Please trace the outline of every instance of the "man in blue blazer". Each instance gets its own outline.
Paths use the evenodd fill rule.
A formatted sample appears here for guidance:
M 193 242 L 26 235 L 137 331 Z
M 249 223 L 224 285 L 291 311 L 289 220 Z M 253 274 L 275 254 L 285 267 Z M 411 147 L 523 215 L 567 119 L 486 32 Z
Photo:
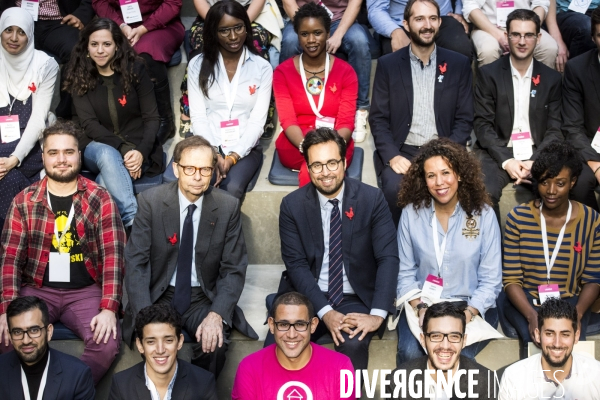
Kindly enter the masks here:
M 471 61 L 464 55 L 436 46 L 435 41 L 441 23 L 439 6 L 435 0 L 410 0 L 405 8 L 403 24 L 411 39 L 410 45 L 379 59 L 374 80 L 371 111 L 369 121 L 376 148 L 374 159 L 376 172 L 380 179 L 382 188 L 397 227 L 402 210 L 397 206 L 399 186 L 413 159 L 421 146 L 438 137 L 446 137 L 464 146 L 471 135 L 473 124 L 473 106 Z
M 24 296 L 13 300 L 7 309 L 7 319 L 9 331 L 14 350 L 0 356 L 0 399 L 25 399 L 24 388 L 27 388 L 28 398 L 38 399 L 38 393 L 43 393 L 42 400 L 93 400 L 95 396 L 94 385 L 90 368 L 79 359 L 50 348 L 48 344 L 52 337 L 53 327 L 49 322 L 49 315 L 46 303 L 37 297 L 33 296 Z
M 282 277 L 279 293 L 295 290 L 307 296 L 315 307 L 320 322 L 310 340 L 314 341 L 327 332 L 331 333 L 336 350 L 348 356 L 356 369 L 366 369 L 368 362 L 368 347 L 373 334 L 383 327 L 383 323 L 389 312 L 394 312 L 395 289 L 399 270 L 398 250 L 395 229 L 386 203 L 380 190 L 349 178 L 345 178 L 345 162 L 346 144 L 336 131 L 328 128 L 320 128 L 307 133 L 302 145 L 302 151 L 307 162 L 312 183 L 293 192 L 283 199 L 280 210 L 279 226 L 283 261 L 286 267 Z M 268 335 L 265 345 L 273 343 L 272 335 Z

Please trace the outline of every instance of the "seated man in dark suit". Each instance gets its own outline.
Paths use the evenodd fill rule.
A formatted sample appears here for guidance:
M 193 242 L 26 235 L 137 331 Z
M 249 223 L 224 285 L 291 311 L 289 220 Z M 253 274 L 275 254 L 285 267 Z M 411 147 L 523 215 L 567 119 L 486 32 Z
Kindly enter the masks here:
M 109 399 L 114 400 L 145 399 L 202 400 L 217 400 L 215 379 L 213 374 L 182 360 L 177 359 L 177 354 L 184 342 L 180 315 L 168 304 L 155 304 L 141 309 L 135 320 L 136 345 L 144 360 L 138 364 L 113 376 Z
M 592 14 L 591 21 L 592 40 L 594 41 L 596 48 L 570 60 L 566 65 L 563 86 L 562 110 L 563 120 L 563 131 L 566 137 L 581 154 L 583 161 L 587 164 L 583 169 L 577 184 L 584 186 L 582 190 L 593 191 L 600 181 L 600 64 L 599 60 L 600 42 L 600 8 L 596 8 Z
M 460 355 L 462 349 L 466 343 L 466 317 L 464 311 L 453 302 L 441 302 L 430 306 L 425 313 L 420 338 L 421 344 L 427 351 L 428 355 L 404 363 L 392 372 L 392 376 L 402 373 L 405 386 L 396 386 L 392 377 L 391 382 L 391 391 L 386 392 L 396 399 L 418 399 L 425 398 L 444 399 L 467 398 L 496 399 L 497 388 L 487 384 L 495 385 L 493 374 L 486 368 L 471 359 Z M 453 382 L 448 392 L 444 391 L 441 382 Z M 412 382 L 408 378 L 415 369 L 421 371 Z M 420 395 L 412 397 L 410 384 L 416 392 L 422 391 Z M 429 379 L 424 376 L 426 370 L 434 370 Z M 470 397 L 468 393 L 474 393 L 476 397 Z M 458 382 L 454 380 L 459 373 Z M 444 378 L 438 381 L 443 373 Z
M 210 180 L 215 168 L 217 153 L 207 140 L 199 136 L 193 136 L 178 143 L 175 148 L 173 168 L 177 181 L 147 190 L 138 196 L 138 210 L 125 252 L 126 274 L 125 283 L 129 298 L 123 323 L 124 341 L 131 345 L 134 331 L 134 318 L 141 309 L 155 303 L 172 304 L 175 310 L 181 315 L 184 329 L 196 338 L 192 363 L 211 372 L 217 377 L 222 370 L 232 326 L 245 335 L 257 339 L 257 335 L 245 321 L 242 311 L 236 306 L 244 285 L 247 262 L 247 256 L 240 215 L 239 200 L 224 191 L 210 186 Z
M 81 361 L 71 356 L 50 348 L 48 344 L 52 337 L 53 331 L 53 325 L 49 323 L 49 312 L 46 303 L 38 297 L 32 296 L 25 296 L 13 300 L 7 308 L 7 319 L 10 336 L 14 350 L 0 356 L 0 399 L 51 399 L 94 400 L 95 396 L 94 384 L 90 368 Z M 25 387 L 29 393 L 23 392 Z M 23 373 L 26 379 L 23 381 Z
M 405 8 L 403 23 L 411 38 L 410 45 L 379 59 L 373 85 L 372 104 L 369 122 L 376 146 L 375 163 L 376 172 L 380 178 L 383 191 L 392 214 L 394 224 L 398 226 L 401 210 L 397 205 L 399 186 L 413 159 L 422 145 L 438 137 L 447 137 L 460 144 L 465 145 L 472 131 L 473 111 L 471 60 L 463 55 L 436 46 L 435 40 L 440 26 L 440 9 L 435 0 L 410 0 Z
M 286 268 L 280 284 L 280 293 L 294 290 L 307 296 L 317 311 L 320 322 L 311 338 L 314 341 L 327 332 L 331 333 L 336 349 L 350 358 L 355 369 L 366 369 L 368 362 L 368 347 L 373 334 L 379 330 L 388 314 L 394 311 L 395 290 L 399 268 L 398 250 L 395 230 L 389 211 L 382 194 L 378 189 L 345 177 L 345 161 L 346 145 L 342 137 L 334 130 L 327 128 L 319 128 L 308 133 L 303 141 L 302 150 L 309 169 L 311 183 L 287 195 L 281 203 L 279 225 L 282 255 Z M 274 343 L 273 334 L 268 334 L 265 346 Z
M 485 186 L 492 199 L 494 210 L 500 221 L 499 201 L 504 187 L 512 181 L 516 185 L 524 183 L 530 184 L 530 173 L 531 167 L 539 151 L 554 140 L 562 140 L 560 107 L 561 97 L 561 74 L 534 59 L 534 51 L 541 38 L 539 16 L 531 10 L 519 9 L 509 13 L 507 20 L 507 32 L 510 54 L 480 68 L 475 90 L 475 132 L 477 139 L 475 151 L 482 164 Z M 573 189 L 575 199 L 589 206 L 596 203 L 592 192 L 591 200 L 587 199 L 588 192 L 577 186 Z

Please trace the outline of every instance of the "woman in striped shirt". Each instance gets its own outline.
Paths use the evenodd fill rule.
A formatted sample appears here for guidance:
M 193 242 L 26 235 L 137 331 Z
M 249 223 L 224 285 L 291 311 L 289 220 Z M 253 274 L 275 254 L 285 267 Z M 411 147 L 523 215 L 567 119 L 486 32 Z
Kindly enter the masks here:
M 543 149 L 534 163 L 531 171 L 536 199 L 516 207 L 508 214 L 504 236 L 503 277 L 504 290 L 498 299 L 498 307 L 504 310 L 505 317 L 516 329 L 521 339 L 520 357 L 527 358 L 527 345 L 535 337 L 534 333 L 538 326 L 537 308 L 547 296 L 558 295 L 576 306 L 581 327 L 580 339 L 585 340 L 590 313 L 589 308 L 600 293 L 600 215 L 594 210 L 569 198 L 570 192 L 582 170 L 579 156 L 574 148 L 567 142 L 553 142 Z

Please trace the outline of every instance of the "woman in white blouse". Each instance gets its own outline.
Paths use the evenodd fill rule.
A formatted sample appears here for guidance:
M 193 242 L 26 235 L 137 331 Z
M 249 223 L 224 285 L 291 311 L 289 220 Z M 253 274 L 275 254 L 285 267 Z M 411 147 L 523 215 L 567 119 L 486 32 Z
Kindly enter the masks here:
M 204 136 L 217 150 L 219 154 L 215 171 L 211 183 L 227 191 L 236 197 L 242 199 L 250 181 L 261 164 L 262 158 L 262 148 L 258 143 L 262 133 L 268 110 L 272 84 L 272 70 L 269 62 L 259 56 L 252 43 L 251 24 L 245 9 L 239 3 L 231 1 L 221 1 L 211 7 L 206 16 L 203 35 L 205 52 L 191 59 L 188 69 L 188 89 L 190 114 L 194 135 Z

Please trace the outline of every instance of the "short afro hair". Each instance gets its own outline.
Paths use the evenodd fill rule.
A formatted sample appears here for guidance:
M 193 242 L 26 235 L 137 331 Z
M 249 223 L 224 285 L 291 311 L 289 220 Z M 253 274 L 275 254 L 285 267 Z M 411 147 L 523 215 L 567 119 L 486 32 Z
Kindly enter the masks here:
M 531 170 L 531 174 L 533 179 L 533 190 L 536 198 L 540 198 L 538 189 L 538 185 L 545 180 L 553 178 L 560 174 L 563 168 L 567 168 L 570 172 L 570 179 L 578 178 L 582 171 L 582 161 L 578 153 L 572 145 L 566 141 L 553 141 L 538 152 L 537 158 L 534 162 Z
M 305 4 L 299 8 L 294 16 L 293 21 L 293 27 L 296 34 L 298 34 L 300 27 L 301 21 L 308 18 L 312 18 L 319 19 L 324 27 L 326 32 L 329 33 L 331 28 L 331 19 L 326 9 L 316 3 L 310 2 Z
M 571 320 L 573 331 L 576 332 L 578 328 L 578 316 L 576 308 L 572 304 L 565 300 L 552 297 L 546 300 L 538 309 L 538 326 L 541 332 L 543 324 L 546 319 L 566 319 Z

